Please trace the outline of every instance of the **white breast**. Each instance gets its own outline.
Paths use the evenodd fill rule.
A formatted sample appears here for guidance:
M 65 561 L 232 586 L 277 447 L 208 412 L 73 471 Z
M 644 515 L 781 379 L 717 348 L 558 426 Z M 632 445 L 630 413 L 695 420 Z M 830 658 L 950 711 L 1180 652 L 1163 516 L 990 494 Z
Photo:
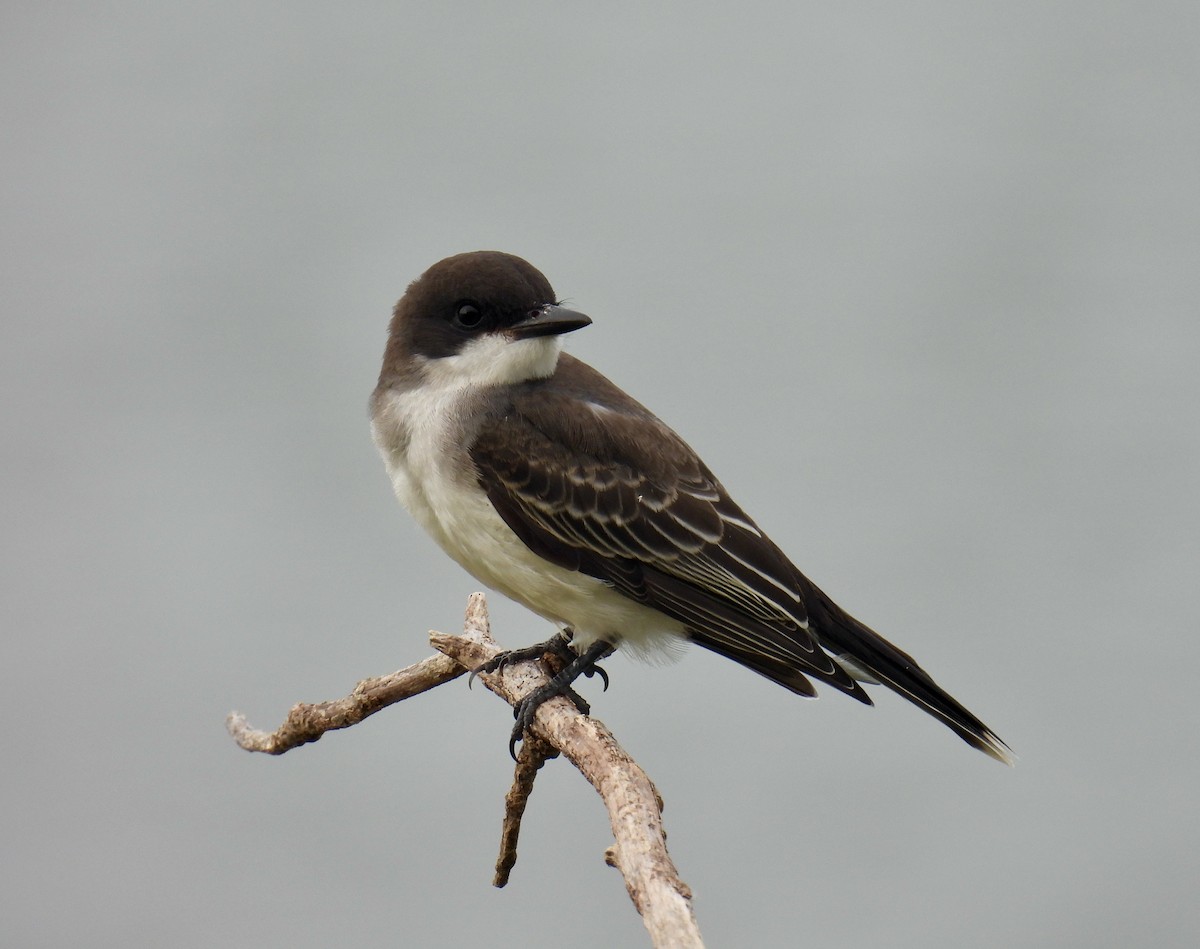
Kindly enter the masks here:
M 579 647 L 598 639 L 614 642 L 625 639 L 638 652 L 655 651 L 684 635 L 681 623 L 628 599 L 596 579 L 558 567 L 532 553 L 501 519 L 476 479 L 477 475 L 464 443 L 469 424 L 464 424 L 476 400 L 477 388 L 455 373 L 444 372 L 426 374 L 425 384 L 411 389 L 386 391 L 376 401 L 372 428 L 374 439 L 382 455 L 398 499 L 448 554 L 479 581 L 519 602 L 555 624 L 572 627 Z

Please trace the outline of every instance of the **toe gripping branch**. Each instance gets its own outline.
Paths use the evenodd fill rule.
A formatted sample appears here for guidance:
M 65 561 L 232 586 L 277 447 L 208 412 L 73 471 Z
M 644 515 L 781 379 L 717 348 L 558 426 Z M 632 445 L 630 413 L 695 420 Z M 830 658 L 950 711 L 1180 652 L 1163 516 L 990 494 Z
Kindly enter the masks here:
M 538 708 L 549 699 L 559 696 L 565 696 L 585 715 L 590 713 L 590 705 L 570 687 L 581 676 L 599 675 L 606 691 L 609 684 L 608 674 L 597 663 L 611 654 L 615 647 L 606 641 L 597 641 L 579 655 L 571 647 L 571 633 L 567 630 L 556 635 L 546 642 L 523 648 L 502 652 L 470 673 L 468 681 L 469 686 L 478 674 L 501 672 L 511 663 L 553 657 L 560 668 L 552 676 L 549 682 L 519 701 L 514 708 L 515 724 L 510 737 L 509 752 L 516 760 L 516 746 L 532 724 Z

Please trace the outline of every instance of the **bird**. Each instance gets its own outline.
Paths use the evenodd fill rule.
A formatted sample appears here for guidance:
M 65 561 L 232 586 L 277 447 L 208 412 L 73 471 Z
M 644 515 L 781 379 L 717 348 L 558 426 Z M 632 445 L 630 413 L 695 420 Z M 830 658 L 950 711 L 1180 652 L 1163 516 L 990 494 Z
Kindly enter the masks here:
M 563 337 L 593 323 L 589 317 L 562 305 L 544 274 L 520 257 L 497 251 L 476 251 L 448 257 L 430 267 L 408 286 L 392 313 L 380 374 L 370 402 L 372 433 L 399 501 L 447 554 L 482 583 L 532 610 L 560 629 L 548 642 L 502 654 L 482 671 L 494 671 L 513 659 L 558 654 L 562 663 L 550 683 L 517 704 L 509 751 L 513 753 L 543 701 L 564 694 L 586 713 L 588 706 L 570 687 L 579 676 L 598 673 L 609 681 L 598 662 L 620 648 L 651 654 L 685 640 L 732 660 L 803 697 L 816 697 L 815 679 L 867 705 L 874 704 L 863 685 L 883 684 L 940 721 L 971 746 L 1008 765 L 1015 759 L 1008 745 L 929 676 L 913 658 L 843 610 L 789 560 L 678 434 L 604 375 L 563 350 Z

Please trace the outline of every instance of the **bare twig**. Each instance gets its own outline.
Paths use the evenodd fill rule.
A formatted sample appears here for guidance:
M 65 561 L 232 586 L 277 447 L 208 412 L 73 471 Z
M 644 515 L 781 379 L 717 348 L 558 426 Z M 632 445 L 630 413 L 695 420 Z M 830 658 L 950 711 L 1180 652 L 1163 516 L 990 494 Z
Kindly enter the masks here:
M 597 790 L 607 807 L 615 841 L 606 853 L 606 862 L 621 871 L 629 893 L 656 947 L 702 947 L 702 941 L 692 909 L 690 889 L 681 879 L 667 851 L 661 818 L 662 802 L 650 779 L 622 748 L 602 722 L 580 713 L 570 701 L 559 696 L 539 706 L 532 728 L 534 734 L 562 752 Z M 480 675 L 483 683 L 513 705 L 548 680 L 536 661 L 507 665 L 502 672 Z M 461 664 L 475 668 L 501 651 L 496 646 L 457 636 L 431 633 L 432 644 Z
M 513 784 L 505 798 L 505 814 L 502 829 L 500 851 L 497 859 L 493 883 L 494 887 L 501 888 L 507 884 L 511 870 L 515 865 L 517 857 L 517 844 L 521 822 L 537 773 L 547 760 L 559 756 L 558 750 L 534 735 L 522 743 L 518 754 Z
M 439 653 L 415 664 L 387 675 L 361 680 L 349 695 L 337 700 L 317 703 L 300 703 L 293 706 L 284 722 L 273 733 L 253 729 L 241 713 L 231 711 L 226 720 L 227 728 L 239 746 L 246 750 L 278 755 L 304 744 L 316 741 L 327 731 L 349 727 L 384 708 L 461 676 L 468 670 L 451 658 Z M 482 592 L 469 597 L 463 635 L 491 643 L 486 601 Z
M 663 804 L 653 784 L 602 723 L 580 713 L 573 703 L 560 696 L 541 705 L 520 752 L 512 789 L 508 792 L 500 853 L 496 866 L 495 885 L 503 886 L 515 861 L 520 823 L 537 771 L 547 759 L 563 753 L 598 791 L 608 811 L 615 841 L 605 853 L 606 862 L 621 871 L 630 895 L 656 947 L 703 948 L 691 903 L 691 891 L 680 878 L 666 850 L 661 814 Z M 463 635 L 453 636 L 431 631 L 430 640 L 440 653 L 390 675 L 362 680 L 350 695 L 334 701 L 294 705 L 283 724 L 273 733 L 252 729 L 242 715 L 233 711 L 226 720 L 230 733 L 243 749 L 277 755 L 318 739 L 327 731 L 351 726 L 383 708 L 459 677 L 501 652 L 490 636 L 485 598 L 477 593 L 469 598 Z M 513 662 L 499 672 L 479 676 L 488 688 L 513 704 L 549 680 L 541 664 L 535 661 Z

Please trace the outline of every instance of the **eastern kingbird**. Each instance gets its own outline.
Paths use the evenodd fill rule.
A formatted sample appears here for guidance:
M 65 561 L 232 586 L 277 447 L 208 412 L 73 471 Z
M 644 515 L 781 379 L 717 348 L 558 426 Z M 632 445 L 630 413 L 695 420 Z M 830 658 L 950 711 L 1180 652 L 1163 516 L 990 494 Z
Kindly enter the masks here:
M 640 652 L 685 639 L 734 660 L 801 696 L 816 696 L 811 677 L 872 705 L 860 683 L 882 683 L 943 722 L 970 745 L 1008 764 L 1013 753 L 990 729 L 933 681 L 911 657 L 847 614 L 800 572 L 740 507 L 691 448 L 652 413 L 592 368 L 562 351 L 562 335 L 591 324 L 588 317 L 560 306 L 546 277 L 523 259 L 499 252 L 474 252 L 443 259 L 411 284 L 395 308 L 372 408 L 373 435 L 400 501 L 447 553 L 473 576 L 561 627 L 556 650 L 566 662 L 550 685 L 519 705 L 510 751 L 532 720 L 538 704 L 563 693 L 585 708 L 569 685 L 621 644 Z M 514 654 L 536 657 L 553 644 L 541 644 Z

